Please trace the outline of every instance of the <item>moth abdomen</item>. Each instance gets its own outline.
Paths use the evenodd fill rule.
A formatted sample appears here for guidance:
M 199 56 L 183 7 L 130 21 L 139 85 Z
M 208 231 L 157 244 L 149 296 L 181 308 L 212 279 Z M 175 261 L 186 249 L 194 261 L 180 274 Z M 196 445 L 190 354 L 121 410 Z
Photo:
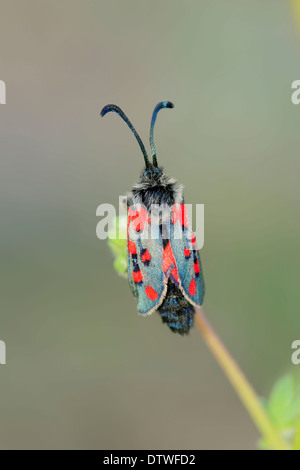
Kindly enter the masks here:
M 167 292 L 162 304 L 158 309 L 158 311 L 160 314 L 163 322 L 168 324 L 169 328 L 174 332 L 176 332 L 182 335 L 187 334 L 193 325 L 194 319 L 194 308 L 183 295 L 179 288 L 175 284 L 169 280 L 168 283 Z

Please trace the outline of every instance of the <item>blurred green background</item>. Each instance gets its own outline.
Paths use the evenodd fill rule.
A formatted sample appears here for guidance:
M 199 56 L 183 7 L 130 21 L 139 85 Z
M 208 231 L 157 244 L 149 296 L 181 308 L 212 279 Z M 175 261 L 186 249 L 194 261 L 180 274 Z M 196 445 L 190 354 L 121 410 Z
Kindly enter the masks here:
M 151 113 L 158 100 L 172 100 L 176 108 L 160 114 L 155 133 L 159 161 L 169 173 L 185 185 L 185 202 L 205 204 L 205 244 L 201 254 L 206 284 L 205 313 L 260 395 L 267 395 L 275 379 L 291 367 L 291 342 L 299 337 L 299 274 L 300 194 L 299 189 L 300 107 L 291 103 L 291 82 L 300 78 L 300 44 L 290 3 L 277 0 L 179 1 L 97 0 L 0 0 L 0 78 L 7 83 L 7 105 L 0 106 L 1 174 L 1 294 L 0 339 L 7 343 L 7 365 L 0 367 L 0 448 L 204 449 L 255 448 L 258 436 L 256 429 L 196 330 L 187 337 L 172 334 L 156 314 L 146 319 L 137 316 L 135 301 L 126 282 L 115 273 L 107 242 L 96 239 L 96 207 L 103 202 L 118 204 L 118 196 L 129 191 L 144 165 L 137 143 L 123 122 L 113 114 L 102 120 L 98 115 L 103 105 L 114 102 L 124 109 L 147 144 Z

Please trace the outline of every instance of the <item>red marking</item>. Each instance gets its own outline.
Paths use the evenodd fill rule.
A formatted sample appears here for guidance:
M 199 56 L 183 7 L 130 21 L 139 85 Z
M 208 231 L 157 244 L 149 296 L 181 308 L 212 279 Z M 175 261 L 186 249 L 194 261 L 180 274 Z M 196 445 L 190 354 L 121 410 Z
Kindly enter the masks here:
M 164 271 L 165 275 L 172 265 L 173 266 L 172 273 L 173 277 L 177 280 L 178 280 L 178 273 L 173 253 L 171 247 L 170 243 L 169 241 L 163 252 L 163 273 Z
M 196 243 L 196 239 L 194 234 L 192 234 L 191 241 L 192 245 L 194 245 L 195 247 Z
M 137 253 L 136 248 L 136 246 L 134 242 L 132 241 L 128 241 L 128 250 L 131 254 L 135 254 Z
M 150 222 L 150 219 L 148 218 L 148 214 L 145 208 L 143 207 L 142 206 L 140 212 L 136 211 L 138 215 L 133 218 L 135 219 L 132 219 L 132 224 L 134 228 L 137 232 L 142 231 L 143 231 L 146 225 L 146 224 Z
M 132 219 L 136 219 L 134 218 L 138 217 L 138 211 L 136 210 L 134 210 L 129 207 L 128 210 L 128 218 Z
M 172 251 L 170 244 L 170 242 L 168 242 L 163 252 L 163 271 L 166 272 L 171 265 L 174 264 L 173 259 L 174 259 Z
M 152 260 L 151 259 L 151 256 L 148 250 L 146 250 L 144 254 L 142 256 L 142 260 L 143 262 L 148 261 Z
M 176 268 L 173 268 L 171 272 L 171 273 L 177 282 L 178 282 L 178 273 Z
M 200 272 L 200 268 L 198 260 L 197 259 L 195 263 L 194 261 L 194 268 L 195 274 L 199 274 Z
M 192 296 L 194 296 L 196 291 L 196 283 L 194 278 L 193 278 L 190 284 L 189 289 L 189 294 Z
M 130 206 L 128 209 L 128 215 L 127 232 L 127 239 L 129 239 L 129 230 L 130 222 L 137 218 L 138 216 L 138 212 L 137 210 L 133 210 Z
M 143 279 L 143 277 L 141 272 L 140 270 L 137 272 L 132 271 L 134 272 L 132 273 L 134 282 L 137 283 L 141 282 Z
M 147 286 L 145 289 L 146 294 L 151 301 L 155 301 L 157 299 L 158 295 L 158 294 L 151 286 Z
M 174 225 L 177 221 L 178 220 L 181 226 L 188 228 L 188 223 L 186 211 L 186 208 L 184 204 L 174 204 L 172 207 L 172 222 Z
M 184 249 L 184 256 L 187 258 L 189 258 L 191 254 L 191 251 L 185 248 Z
M 183 224 L 187 229 L 188 227 L 188 222 L 187 217 L 186 208 L 184 204 L 181 205 L 182 209 L 182 216 Z

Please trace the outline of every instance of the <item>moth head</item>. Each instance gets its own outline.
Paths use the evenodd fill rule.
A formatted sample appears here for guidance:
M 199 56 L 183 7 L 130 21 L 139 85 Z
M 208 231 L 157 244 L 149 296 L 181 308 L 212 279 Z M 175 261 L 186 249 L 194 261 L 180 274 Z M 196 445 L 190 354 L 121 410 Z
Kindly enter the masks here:
M 162 168 L 156 167 L 154 167 L 151 163 L 149 167 L 144 169 L 140 176 L 140 183 L 146 187 L 150 187 L 161 186 L 161 183 L 164 178 L 164 174 Z
M 150 168 L 146 168 L 142 173 L 141 176 L 155 180 L 159 180 L 163 173 L 163 172 L 162 168 L 157 167 L 153 167 L 153 165 L 152 164 Z
M 167 101 L 162 102 L 158 103 L 153 112 L 151 122 L 150 131 L 150 135 L 149 137 L 151 150 L 152 164 L 149 160 L 148 154 L 142 141 L 139 135 L 135 129 L 131 122 L 126 115 L 118 106 L 111 104 L 105 106 L 102 110 L 100 114 L 103 118 L 108 112 L 116 112 L 126 123 L 135 136 L 141 149 L 144 158 L 145 164 L 145 169 L 143 174 L 146 176 L 148 175 L 150 178 L 154 178 L 158 177 L 162 175 L 162 170 L 158 168 L 157 159 L 153 136 L 154 132 L 154 126 L 156 121 L 158 110 L 165 108 L 173 108 L 174 106 L 171 102 Z

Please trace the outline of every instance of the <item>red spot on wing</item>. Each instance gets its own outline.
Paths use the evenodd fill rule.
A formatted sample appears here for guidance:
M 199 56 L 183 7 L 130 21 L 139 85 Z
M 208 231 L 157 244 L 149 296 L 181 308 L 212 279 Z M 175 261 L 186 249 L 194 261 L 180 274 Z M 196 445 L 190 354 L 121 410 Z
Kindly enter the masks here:
M 131 254 L 135 254 L 137 253 L 136 248 L 136 246 L 134 242 L 132 241 L 128 241 L 128 250 Z
M 196 239 L 194 234 L 192 234 L 191 241 L 192 245 L 195 246 L 196 246 Z
M 178 273 L 176 268 L 173 268 L 171 272 L 171 273 L 177 282 L 178 282 L 179 278 L 178 280 Z
M 148 250 L 146 249 L 145 253 L 142 256 L 142 260 L 143 262 L 148 261 L 149 261 L 151 260 L 151 256 Z
M 140 212 L 138 212 L 138 216 L 136 217 L 132 220 L 132 224 L 135 229 L 137 232 L 142 231 L 146 228 L 145 227 L 149 221 L 147 210 L 143 207 L 142 206 Z
M 138 216 L 138 211 L 129 207 L 128 210 L 128 215 L 127 232 L 127 240 L 129 237 L 129 230 L 130 222 L 135 220 Z
M 164 249 L 163 254 L 163 272 L 166 272 L 171 265 L 173 261 L 173 255 L 169 241 L 168 243 Z
M 138 217 L 138 211 L 129 207 L 128 210 L 128 218 L 132 219 L 136 219 L 134 218 Z
M 151 286 L 147 286 L 145 289 L 146 294 L 151 301 L 155 301 L 157 299 L 158 295 L 158 294 Z
M 198 260 L 197 259 L 194 263 L 194 268 L 195 274 L 199 274 L 200 272 L 200 268 Z
M 140 270 L 136 272 L 133 271 L 132 275 L 133 277 L 133 279 L 135 283 L 139 283 L 142 282 L 143 278 L 141 271 Z
M 174 225 L 177 221 L 178 220 L 181 226 L 188 228 L 188 223 L 186 211 L 186 208 L 184 204 L 174 204 L 172 207 L 172 222 Z
M 192 296 L 194 296 L 196 291 L 196 283 L 194 278 L 193 278 L 190 284 L 189 289 L 189 294 Z
M 188 222 L 187 217 L 186 208 L 184 204 L 181 205 L 182 211 L 182 223 L 187 229 L 188 227 Z
M 172 268 L 171 272 L 174 278 L 178 281 L 178 273 L 173 252 L 169 241 L 163 252 L 163 271 L 165 274 L 170 270 L 171 266 Z
M 189 258 L 191 254 L 191 251 L 185 248 L 184 249 L 184 254 L 185 258 Z

